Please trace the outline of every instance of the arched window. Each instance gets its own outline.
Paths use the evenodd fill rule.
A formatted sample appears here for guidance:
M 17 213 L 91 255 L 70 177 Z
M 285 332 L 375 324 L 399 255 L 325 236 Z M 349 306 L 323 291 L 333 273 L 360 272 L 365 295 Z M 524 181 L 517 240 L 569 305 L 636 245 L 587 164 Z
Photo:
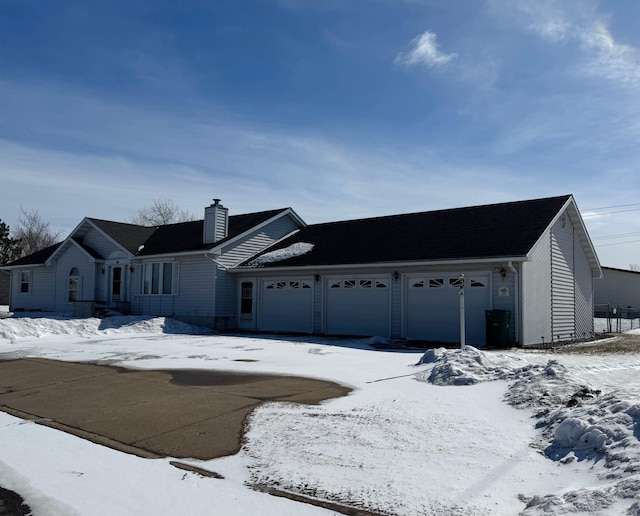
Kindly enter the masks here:
M 72 302 L 80 300 L 81 284 L 81 278 L 79 270 L 77 267 L 73 267 L 69 272 L 68 283 L 68 302 Z

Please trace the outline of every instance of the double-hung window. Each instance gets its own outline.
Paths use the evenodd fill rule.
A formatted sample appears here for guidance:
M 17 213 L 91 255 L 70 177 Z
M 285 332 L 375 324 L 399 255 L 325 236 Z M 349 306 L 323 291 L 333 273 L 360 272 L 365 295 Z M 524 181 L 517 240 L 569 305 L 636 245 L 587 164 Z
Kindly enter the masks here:
M 32 275 L 31 271 L 20 271 L 20 294 L 31 294 Z
M 178 292 L 178 262 L 154 262 L 152 263 L 146 263 L 142 265 L 142 276 L 141 293 L 144 295 L 176 295 Z
M 67 290 L 68 294 L 67 299 L 68 302 L 72 302 L 80 300 L 81 283 L 81 279 L 80 274 L 78 268 L 74 267 L 70 271 L 68 279 Z

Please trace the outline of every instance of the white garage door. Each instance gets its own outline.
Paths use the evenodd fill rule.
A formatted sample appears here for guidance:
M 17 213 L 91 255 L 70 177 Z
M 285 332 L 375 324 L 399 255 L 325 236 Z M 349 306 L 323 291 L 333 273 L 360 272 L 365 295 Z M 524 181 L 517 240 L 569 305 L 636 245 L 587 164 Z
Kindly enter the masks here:
M 459 277 L 444 275 L 410 275 L 405 279 L 406 295 L 406 337 L 412 339 L 460 343 L 460 316 Z M 485 310 L 491 309 L 490 301 L 489 274 L 466 275 L 465 291 L 465 340 L 468 345 L 485 346 Z
M 260 329 L 268 331 L 299 332 L 311 333 L 313 329 L 313 279 L 290 279 L 268 280 L 262 281 L 261 318 Z
M 339 335 L 390 336 L 390 277 L 383 277 L 329 277 L 325 282 L 325 333 Z

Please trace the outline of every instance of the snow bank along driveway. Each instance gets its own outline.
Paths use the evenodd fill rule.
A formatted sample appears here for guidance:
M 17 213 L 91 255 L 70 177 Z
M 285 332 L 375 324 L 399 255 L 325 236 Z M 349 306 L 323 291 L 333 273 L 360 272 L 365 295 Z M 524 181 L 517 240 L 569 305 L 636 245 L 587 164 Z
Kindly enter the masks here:
M 193 329 L 166 319 L 123 318 L 105 321 L 21 318 L 0 320 L 0 358 L 36 356 L 72 361 L 90 361 L 146 369 L 199 368 L 290 374 L 328 379 L 355 389 L 349 396 L 311 407 L 282 403 L 270 403 L 253 411 L 242 450 L 235 456 L 192 464 L 221 473 L 224 479 L 208 479 L 170 467 L 165 459 L 149 460 L 127 455 L 0 413 L 0 485 L 21 493 L 32 508 L 42 514 L 297 514 L 333 514 L 323 509 L 267 495 L 254 489 L 289 491 L 389 515 L 640 514 L 639 355 L 572 356 L 520 351 L 432 350 L 426 353 L 374 351 L 366 340 L 343 340 L 306 337 L 284 339 L 196 334 Z

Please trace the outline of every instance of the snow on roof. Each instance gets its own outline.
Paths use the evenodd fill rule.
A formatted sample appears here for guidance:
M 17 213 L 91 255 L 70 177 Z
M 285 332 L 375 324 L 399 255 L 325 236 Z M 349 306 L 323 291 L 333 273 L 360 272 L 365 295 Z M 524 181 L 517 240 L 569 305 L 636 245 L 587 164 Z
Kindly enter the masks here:
M 254 267 L 258 267 L 266 263 L 276 262 L 303 255 L 313 250 L 314 244 L 303 242 L 297 242 L 285 248 L 269 252 L 264 254 L 249 262 L 249 266 Z

